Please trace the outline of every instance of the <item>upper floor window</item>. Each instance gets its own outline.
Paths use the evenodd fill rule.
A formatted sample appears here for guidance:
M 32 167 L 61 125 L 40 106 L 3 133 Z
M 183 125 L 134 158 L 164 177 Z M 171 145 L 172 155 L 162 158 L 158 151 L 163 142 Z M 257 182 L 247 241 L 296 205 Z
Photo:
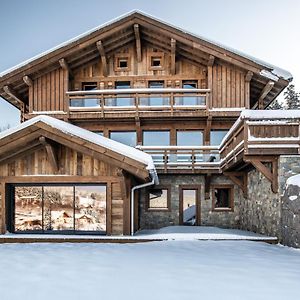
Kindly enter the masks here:
M 133 106 L 134 104 L 134 98 L 129 94 L 118 94 L 113 97 L 106 97 L 105 101 L 105 105 L 108 106 Z M 130 81 L 116 81 L 115 84 L 115 89 L 129 89 L 131 88 L 131 84 Z
M 164 81 L 149 81 L 148 85 L 150 89 L 151 88 L 164 88 Z
M 152 70 L 162 69 L 164 64 L 164 53 L 160 52 L 154 52 L 150 54 L 149 59 L 150 57 L 149 69 Z
M 170 131 L 143 131 L 143 145 L 148 146 L 169 146 L 170 144 Z
M 115 71 L 130 71 L 130 58 L 129 54 L 124 53 L 120 53 L 115 55 L 114 67 Z
M 97 90 L 97 83 L 95 82 L 83 82 L 82 85 L 82 90 L 86 91 L 93 90 Z
M 195 80 L 186 80 L 182 81 L 182 87 L 186 89 L 196 89 L 198 86 L 198 82 Z
M 110 132 L 110 137 L 111 139 L 121 143 L 129 146 L 134 147 L 136 146 L 136 132 L 134 131 L 114 131 Z
M 220 145 L 220 144 L 227 133 L 229 131 L 225 130 L 212 130 L 210 133 L 210 143 L 212 146 L 216 146 Z
M 151 67 L 161 67 L 161 57 L 157 57 L 153 56 L 152 58 L 151 56 Z
M 129 89 L 131 88 L 130 81 L 116 81 L 115 84 L 115 88 L 118 89 Z
M 199 146 L 203 145 L 203 133 L 202 131 L 194 130 L 190 130 L 186 131 L 178 130 L 176 135 L 177 137 L 177 145 L 180 146 Z

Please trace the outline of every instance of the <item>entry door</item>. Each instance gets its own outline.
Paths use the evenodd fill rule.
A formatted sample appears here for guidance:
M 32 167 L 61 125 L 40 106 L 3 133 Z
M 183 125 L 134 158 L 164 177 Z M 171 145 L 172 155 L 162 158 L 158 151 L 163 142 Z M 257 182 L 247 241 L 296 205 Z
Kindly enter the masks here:
M 179 199 L 179 223 L 180 225 L 184 225 L 191 226 L 200 225 L 200 186 L 196 185 L 182 185 L 178 188 L 180 188 Z

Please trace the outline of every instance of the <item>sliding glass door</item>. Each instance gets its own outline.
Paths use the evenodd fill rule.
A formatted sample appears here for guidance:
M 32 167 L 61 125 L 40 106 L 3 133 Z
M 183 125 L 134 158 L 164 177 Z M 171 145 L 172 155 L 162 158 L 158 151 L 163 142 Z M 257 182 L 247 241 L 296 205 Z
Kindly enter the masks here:
M 14 202 L 14 206 L 12 210 L 12 230 L 15 232 L 57 232 L 61 233 L 88 232 L 93 232 L 106 233 L 106 185 L 51 185 L 31 186 L 27 186 L 16 186 L 13 188 Z

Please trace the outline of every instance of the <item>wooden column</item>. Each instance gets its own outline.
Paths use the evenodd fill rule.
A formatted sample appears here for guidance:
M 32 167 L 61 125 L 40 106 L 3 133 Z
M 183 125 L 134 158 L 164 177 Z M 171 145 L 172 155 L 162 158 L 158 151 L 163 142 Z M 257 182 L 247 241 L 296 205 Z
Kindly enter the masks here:
M 210 91 L 209 96 L 207 98 L 208 103 L 206 103 L 208 109 L 211 109 L 212 107 L 212 99 L 213 81 L 213 66 L 215 61 L 215 57 L 211 55 L 210 54 L 207 69 L 207 76 L 208 84 L 208 88 Z
M 249 73 L 248 71 L 245 77 L 245 108 L 248 109 L 250 108 L 250 88 L 251 80 L 253 76 L 253 72 L 249 71 Z
M 108 67 L 106 55 L 102 41 L 98 41 L 96 44 L 98 50 L 101 57 L 102 66 L 103 70 L 103 76 L 108 76 Z
M 0 181 L 0 185 L 1 203 L 1 225 L 0 232 L 1 234 L 5 234 L 6 230 L 6 196 L 5 187 L 5 183 L 3 180 L 1 183 Z
M 142 61 L 141 44 L 140 33 L 139 29 L 139 25 L 138 24 L 134 24 L 134 31 L 136 43 L 136 49 L 137 57 L 137 61 L 140 62 Z
M 171 41 L 171 62 L 170 73 L 171 75 L 175 75 L 176 73 L 176 40 L 172 38 Z

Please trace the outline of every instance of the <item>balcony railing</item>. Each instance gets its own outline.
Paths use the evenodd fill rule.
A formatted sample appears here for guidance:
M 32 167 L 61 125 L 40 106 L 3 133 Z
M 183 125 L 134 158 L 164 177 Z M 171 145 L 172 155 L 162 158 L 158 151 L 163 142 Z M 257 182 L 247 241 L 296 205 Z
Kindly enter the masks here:
M 102 90 L 80 91 L 71 91 L 67 92 L 68 98 L 68 107 L 71 112 L 80 111 L 112 112 L 113 111 L 150 111 L 154 110 L 169 111 L 206 109 L 207 100 L 210 90 L 206 89 L 177 89 L 165 88 L 161 89 L 149 88 L 140 88 L 138 89 L 112 89 Z
M 152 156 L 154 162 L 157 169 L 162 169 L 166 171 L 173 169 L 179 170 L 180 169 L 189 169 L 193 171 L 199 169 L 218 168 L 220 159 L 219 148 L 218 146 L 137 146 L 136 148 L 146 152 Z

